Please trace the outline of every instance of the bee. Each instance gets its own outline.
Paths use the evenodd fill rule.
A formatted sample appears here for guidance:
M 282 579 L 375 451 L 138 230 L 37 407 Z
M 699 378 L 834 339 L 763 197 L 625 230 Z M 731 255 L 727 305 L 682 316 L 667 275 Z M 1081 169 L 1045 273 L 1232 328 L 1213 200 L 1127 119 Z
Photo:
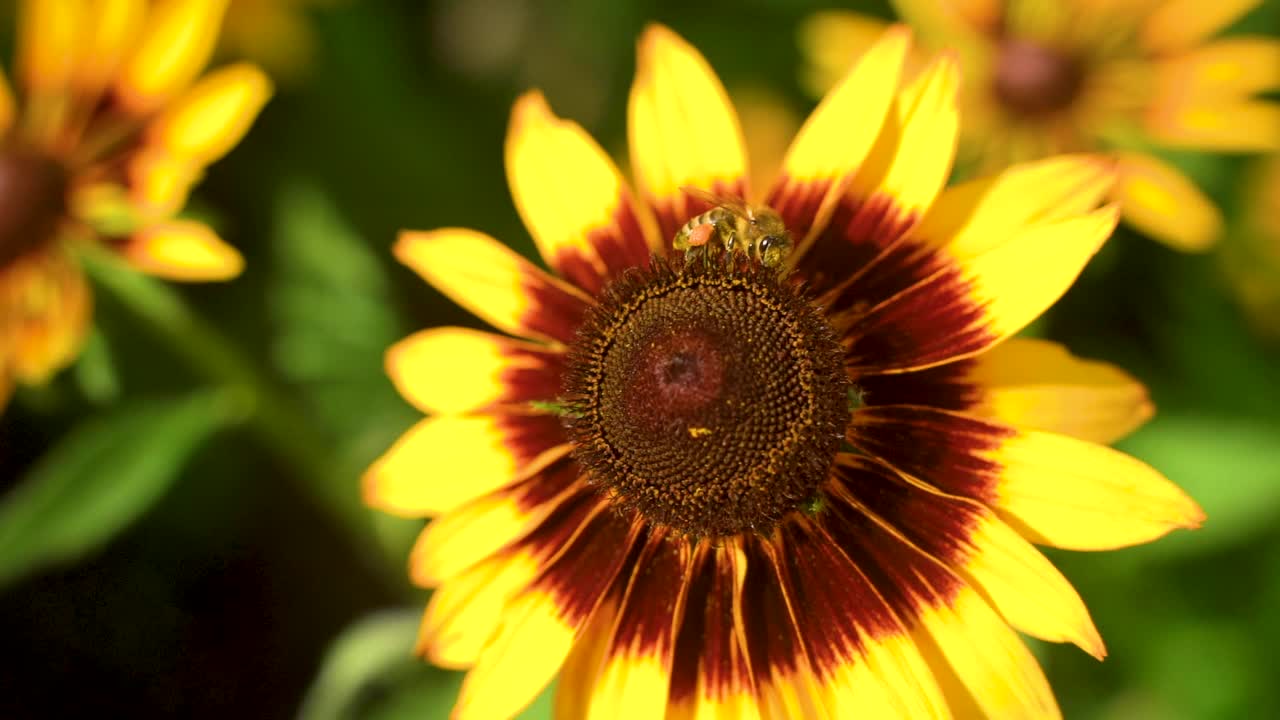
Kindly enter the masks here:
M 781 267 L 792 246 L 791 237 L 781 217 L 770 208 L 760 205 L 750 205 L 740 198 L 725 197 L 686 187 L 683 191 L 714 206 L 689 220 L 676 234 L 673 240 L 673 249 L 685 251 L 687 262 L 698 256 L 706 258 L 712 242 L 717 241 L 726 253 L 741 252 L 766 267 L 776 269 Z

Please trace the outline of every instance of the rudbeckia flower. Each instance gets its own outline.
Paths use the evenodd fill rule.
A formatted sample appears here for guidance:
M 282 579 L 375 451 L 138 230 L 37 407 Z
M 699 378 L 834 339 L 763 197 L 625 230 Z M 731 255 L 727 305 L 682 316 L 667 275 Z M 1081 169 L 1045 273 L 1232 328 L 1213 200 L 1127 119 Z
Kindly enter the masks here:
M 0 301 L 0 404 L 13 382 L 39 383 L 74 358 L 91 318 L 89 289 L 75 258 L 76 247 L 93 241 L 105 244 L 142 271 L 172 279 L 197 281 L 229 279 L 241 271 L 242 257 L 204 224 L 175 217 L 204 168 L 230 150 L 245 132 L 272 91 L 268 79 L 255 66 L 230 65 L 196 80 L 208 60 L 226 4 L 226 0 L 170 0 L 149 9 L 146 0 L 29 0 L 20 4 L 14 87 L 0 74 Z
M 1152 152 L 1159 149 L 1217 152 L 1253 152 L 1280 149 L 1280 106 L 1257 95 L 1280 86 L 1280 40 L 1259 36 L 1233 36 L 1214 40 L 1214 35 L 1260 3 L 1256 0 L 1140 2 L 1031 0 L 894 0 L 899 11 L 930 43 L 959 49 L 963 70 L 963 151 L 988 170 L 1061 152 L 1106 151 L 1118 162 L 1119 180 L 1110 196 L 1121 204 L 1124 220 L 1147 235 L 1181 250 L 1204 250 L 1219 238 L 1222 222 L 1220 211 L 1182 172 Z M 878 21 L 837 10 L 817 14 L 804 26 L 801 43 L 810 63 L 807 80 L 816 92 L 827 87 L 865 46 Z
M 1241 225 L 1233 235 L 1231 242 L 1224 244 L 1221 256 L 1231 289 L 1257 332 L 1271 340 L 1280 340 L 1280 154 L 1275 154 L 1258 163 L 1246 173 L 1242 198 L 1244 209 Z
M 759 223 L 781 219 L 792 242 L 784 262 L 763 262 L 748 222 L 708 206 L 705 193 L 747 199 L 748 164 L 735 111 L 706 60 L 669 30 L 654 26 L 643 33 L 629 104 L 630 185 L 582 127 L 554 115 L 539 92 L 520 97 L 513 110 L 504 156 L 514 202 L 551 274 L 489 237 L 466 228 L 402 233 L 394 253 L 428 282 L 504 334 L 452 327 L 423 330 L 388 350 L 388 373 L 405 397 L 428 414 L 368 469 L 362 483 L 369 504 L 396 515 L 433 518 L 411 551 L 410 576 L 435 589 L 421 625 L 418 651 L 442 667 L 468 668 L 454 718 L 505 718 L 521 710 L 560 671 L 555 707 L 558 717 L 944 717 L 978 712 L 1000 718 L 1054 716 L 1058 708 L 1039 666 L 1015 632 L 1074 644 L 1101 658 L 1104 646 L 1078 594 L 1032 543 L 1090 551 L 1132 545 L 1202 521 L 1198 506 L 1153 468 L 1102 445 L 1141 424 L 1152 409 L 1142 386 L 1114 367 L 1075 357 L 1053 342 L 1010 338 L 1060 296 L 1114 228 L 1116 209 L 1095 207 L 1113 182 L 1110 163 L 1082 155 L 1045 160 L 944 190 L 957 138 L 957 64 L 943 54 L 905 86 L 900 80 L 909 34 L 893 28 L 840 81 L 798 132 L 762 205 L 747 208 Z M 675 236 L 711 222 L 710 236 L 686 254 L 672 250 Z

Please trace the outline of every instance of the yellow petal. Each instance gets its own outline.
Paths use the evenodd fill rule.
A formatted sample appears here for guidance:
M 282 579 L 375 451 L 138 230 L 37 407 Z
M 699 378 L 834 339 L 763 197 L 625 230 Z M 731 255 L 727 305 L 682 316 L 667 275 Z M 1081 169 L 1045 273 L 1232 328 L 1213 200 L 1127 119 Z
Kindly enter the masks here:
M 506 141 L 506 171 L 515 204 L 546 263 L 560 275 L 593 294 L 600 289 L 605 280 L 631 266 L 646 264 L 650 250 L 660 249 L 651 219 L 644 213 L 638 213 L 630 191 L 606 153 L 578 124 L 555 117 L 540 92 L 530 92 L 519 98 L 514 107 Z
M 0 270 L 0 375 L 25 384 L 43 384 L 55 372 L 69 364 L 79 352 L 89 328 L 92 316 L 92 299 L 88 285 L 76 261 L 58 245 L 46 250 L 29 253 L 14 260 Z
M 150 137 L 171 154 L 199 166 L 207 165 L 223 156 L 240 141 L 271 94 L 271 82 L 261 70 L 249 64 L 237 64 L 217 70 L 203 78 L 166 109 L 148 130 Z
M 623 598 L 600 672 L 594 683 L 587 718 L 591 720 L 609 720 L 616 718 L 643 720 L 662 716 L 667 704 L 676 631 L 681 622 L 690 578 L 692 554 L 690 546 L 684 539 L 668 540 L 659 532 L 651 535 L 648 543 L 637 559 Z
M 823 687 L 833 718 L 857 717 L 890 720 L 897 718 L 942 719 L 950 717 L 945 700 L 915 642 L 910 637 L 888 636 L 880 638 L 865 638 L 863 648 L 850 660 L 828 675 Z
M 783 160 L 783 175 L 766 200 L 792 224 L 794 212 L 788 205 L 811 204 L 800 200 L 816 190 L 823 195 L 817 207 L 829 207 L 846 189 L 844 184 L 866 161 L 894 104 L 900 75 L 909 43 L 909 33 L 904 27 L 894 26 L 852 66 L 842 80 L 830 91 L 801 128 Z M 812 226 L 804 229 L 809 234 L 819 229 L 823 219 L 811 217 Z
M 474 665 L 486 644 L 499 627 L 507 601 L 531 582 L 541 568 L 539 562 L 526 552 L 495 556 L 466 570 L 435 591 L 425 611 L 417 642 L 417 652 L 443 668 L 461 669 Z
M 558 357 L 541 346 L 467 328 L 439 327 L 418 332 L 396 343 L 385 353 L 386 370 L 402 396 L 426 413 L 459 414 L 499 404 L 518 404 L 526 407 L 530 400 L 552 401 L 558 392 L 559 379 L 562 372 Z
M 1160 61 L 1158 65 L 1159 89 L 1156 94 L 1166 102 L 1184 103 L 1196 99 L 1218 98 L 1233 99 L 1280 87 L 1280 40 L 1260 37 L 1234 37 L 1217 41 Z
M 1199 100 L 1195 102 L 1151 107 L 1146 119 L 1146 128 L 1153 138 L 1171 147 L 1224 152 L 1266 152 L 1280 150 L 1280 104 L 1262 100 L 1217 101 Z
M 956 99 L 960 74 L 953 55 L 943 55 L 900 93 L 865 163 L 852 180 L 851 192 L 866 199 L 881 193 L 891 196 L 900 212 L 918 217 L 930 206 L 949 176 L 955 151 L 959 120 Z
M 85 26 L 87 32 L 81 48 L 75 73 L 77 82 L 83 92 L 96 93 L 105 87 L 114 76 L 127 53 L 132 49 L 143 24 L 147 10 L 146 0 L 91 0 L 87 5 Z
M 939 47 L 951 46 L 968 35 L 995 30 L 1008 11 L 1013 9 L 1000 0 L 891 0 L 891 4 L 901 18 L 921 33 L 921 37 L 932 45 Z M 1046 3 L 1031 3 L 1031 7 L 1043 14 L 1053 10 Z
M 587 718 L 591 698 L 601 671 L 616 621 L 620 593 L 606 596 L 575 643 L 561 670 L 554 698 L 553 718 Z
M 648 25 L 639 41 L 637 68 L 628 103 L 628 132 L 631 163 L 639 194 L 657 214 L 663 244 L 691 216 L 682 187 L 691 186 L 708 191 L 740 193 L 747 174 L 746 150 L 737 116 L 720 81 L 701 54 L 679 36 L 661 25 Z
M 1203 510 L 1188 496 L 1156 470 L 1138 460 L 1113 449 L 1061 435 L 1026 430 L 1005 440 L 990 457 L 1002 466 L 993 507 L 1024 536 L 1036 543 L 1077 550 L 1104 550 L 1149 542 L 1176 528 L 1198 528 L 1204 518 Z
M 882 19 L 842 10 L 829 10 L 813 13 L 801 21 L 798 41 L 806 62 L 802 72 L 802 83 L 812 96 L 821 97 L 844 76 L 855 60 L 872 47 L 889 27 L 889 23 Z
M 980 397 L 966 412 L 1027 429 L 1052 431 L 1104 444 L 1113 442 L 1128 434 L 1150 418 L 1154 409 L 1144 386 L 1122 370 L 1106 363 L 1078 358 L 1057 343 L 1033 339 L 1013 338 L 972 359 L 964 380 L 973 384 Z
M 982 512 L 981 517 L 969 531 L 973 552 L 957 571 L 987 598 L 990 603 L 1012 626 L 1025 633 L 1049 642 L 1072 642 L 1095 658 L 1102 659 L 1106 653 L 1103 643 L 1079 595 L 1067 580 L 1043 555 L 1008 526 L 988 513 Z
M 1039 665 L 1023 643 L 974 591 L 965 587 L 952 599 L 950 608 L 924 609 L 916 637 L 935 674 L 941 681 L 956 717 L 1019 718 L 1053 719 L 1061 717 L 1056 701 Z
M 125 107 L 138 114 L 154 109 L 188 85 L 206 65 L 213 50 L 227 5 L 230 0 L 166 0 L 151 11 L 133 52 L 123 65 L 115 86 Z
M 534 421 L 515 417 L 469 416 L 444 416 L 423 419 L 408 431 L 367 470 L 362 480 L 365 502 L 379 510 L 410 517 L 429 516 L 452 511 L 464 503 L 514 482 L 543 467 L 564 453 L 565 447 L 558 448 L 552 436 L 526 448 L 514 444 L 512 425 Z
M 561 461 L 517 484 L 468 502 L 432 521 L 420 535 L 411 552 L 410 563 L 410 577 L 419 586 L 430 587 L 449 581 L 480 561 L 528 533 L 564 502 L 569 494 L 582 492 L 577 466 Z
M 1152 53 L 1166 53 L 1192 47 L 1230 24 L 1260 4 L 1260 0 L 1221 0 L 1217 2 L 1204 2 L 1200 0 L 1169 0 L 1156 3 L 1140 29 L 1139 36 L 1144 48 Z
M 45 94 L 63 89 L 70 79 L 84 28 L 85 3 L 75 0 L 52 2 L 48 0 L 22 0 L 19 11 L 17 63 L 23 84 L 34 93 Z
M 179 211 L 186 203 L 190 189 L 202 177 L 202 168 L 188 159 L 168 153 L 163 148 L 152 146 L 144 148 L 130 157 L 127 162 L 127 179 L 130 189 L 130 197 L 139 215 L 145 218 L 167 217 Z
M 130 264 L 144 272 L 171 280 L 196 282 L 228 280 L 237 276 L 243 270 L 244 262 L 238 251 L 223 241 L 204 223 L 178 219 L 150 226 L 136 232 L 119 250 Z
M 1205 195 L 1184 175 L 1176 169 L 1152 156 L 1135 153 L 1122 153 L 1119 165 L 1120 177 L 1112 196 L 1121 205 L 1124 220 L 1142 232 L 1176 249 L 1186 251 L 1201 251 L 1209 249 L 1221 236 L 1223 222 L 1221 213 Z
M 1086 155 L 1066 155 L 1012 167 L 995 176 L 969 181 L 946 189 L 935 200 L 918 227 L 915 234 L 933 244 L 945 247 L 948 254 L 959 259 L 969 258 L 993 248 L 1031 225 L 1080 215 L 1096 207 L 1115 181 L 1114 162 L 1102 156 Z
M 499 329 L 509 333 L 544 340 L 572 341 L 584 310 L 592 301 L 571 286 L 548 276 L 523 258 L 487 235 L 467 229 L 450 228 L 427 232 L 402 231 L 394 249 L 397 258 L 454 301 Z

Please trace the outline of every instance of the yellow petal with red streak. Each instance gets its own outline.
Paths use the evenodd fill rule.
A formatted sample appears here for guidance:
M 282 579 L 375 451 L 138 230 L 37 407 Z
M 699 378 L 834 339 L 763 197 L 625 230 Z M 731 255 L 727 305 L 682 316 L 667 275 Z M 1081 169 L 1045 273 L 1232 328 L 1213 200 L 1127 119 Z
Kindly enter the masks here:
M 424 614 L 417 641 L 417 652 L 435 664 L 452 669 L 461 669 L 475 665 L 487 643 L 501 625 L 505 604 L 535 577 L 541 567 L 527 552 L 496 556 L 472 567 L 452 579 L 434 592 Z
M 1057 432 L 1100 443 L 1111 443 L 1128 434 L 1151 417 L 1155 409 L 1144 386 L 1130 375 L 1110 364 L 1078 358 L 1057 343 L 1034 339 L 1012 338 L 973 359 L 973 367 L 966 372 L 965 380 L 973 384 L 980 397 L 967 413 L 990 418 L 1022 428 Z
M 1204 2 L 1200 0 L 1169 0 L 1155 4 L 1139 31 L 1139 38 L 1144 48 L 1153 53 L 1167 53 L 1192 47 L 1229 25 L 1260 4 L 1260 0 L 1220 0 L 1216 2 Z
M 969 538 L 973 551 L 961 567 L 956 568 L 974 587 L 982 592 L 995 610 L 1018 630 L 1043 640 L 1054 642 L 1072 642 L 1095 658 L 1102 659 L 1106 653 L 1102 640 L 1080 596 L 1062 574 L 1034 547 L 1004 523 L 984 511 L 973 527 Z
M 915 635 L 937 678 L 939 678 L 956 717 L 1060 719 L 1061 714 L 1050 688 L 1036 660 L 1017 636 L 995 612 L 972 589 L 964 588 L 951 601 L 950 607 L 924 609 Z
M 485 647 L 463 683 L 459 698 L 451 716 L 455 720 L 487 720 L 510 717 L 522 710 L 550 681 L 568 656 L 580 628 L 562 619 L 559 604 L 553 596 L 537 590 L 524 592 L 510 601 L 503 612 L 502 626 Z
M 224 242 L 205 224 L 194 221 L 177 219 L 146 227 L 133 235 L 120 250 L 131 265 L 147 273 L 171 280 L 196 282 L 229 280 L 240 274 L 244 266 L 243 258 L 237 250 Z
M 1012 167 L 995 176 L 969 181 L 946 189 L 935 200 L 918 227 L 915 234 L 934 244 L 945 247 L 948 254 L 962 260 L 989 250 L 1034 224 L 1065 219 L 1083 214 L 1095 208 L 1115 182 L 1115 162 L 1102 156 L 1088 155 L 1066 155 Z
M 1169 146 L 1197 150 L 1229 152 L 1268 152 L 1280 149 L 1280 104 L 1264 100 L 1197 100 L 1193 102 L 1152 107 L 1146 118 L 1146 128 L 1153 138 Z
M 946 701 L 929 668 L 912 638 L 907 636 L 887 636 L 865 639 L 865 646 L 850 660 L 830 672 L 826 681 L 821 683 L 832 718 L 854 717 L 889 720 L 909 718 L 944 720 L 951 717 Z
M 541 93 L 535 91 L 524 94 L 514 106 L 505 145 L 505 163 L 508 182 L 517 208 L 546 263 L 566 279 L 575 279 L 576 265 L 586 264 L 599 276 L 606 275 L 606 267 L 589 239 L 593 233 L 608 232 L 616 223 L 616 217 L 622 203 L 632 204 L 630 192 L 610 157 L 578 124 L 561 119 L 552 112 Z M 656 249 L 656 230 L 646 226 L 652 245 Z
M 468 229 L 449 228 L 428 232 L 405 231 L 401 233 L 394 249 L 395 256 L 455 302 L 499 329 L 512 334 L 541 339 L 552 339 L 532 325 L 535 321 L 549 319 L 535 317 L 542 309 L 534 293 L 543 290 L 556 294 L 558 301 L 576 301 L 585 306 L 593 301 L 570 286 L 550 277 L 523 258 L 488 235 Z
M 631 163 L 638 191 L 649 205 L 684 220 L 684 185 L 710 190 L 718 186 L 732 186 L 747 177 L 746 149 L 737 116 L 718 77 L 700 53 L 679 36 L 662 25 L 648 25 L 639 41 L 636 77 L 630 92 L 628 111 L 628 131 Z
M 272 93 L 272 84 L 265 74 L 255 66 L 242 63 L 220 69 L 204 77 L 167 108 L 149 129 L 150 137 L 171 154 L 197 165 L 206 165 L 223 156 L 241 140 Z
M 523 467 L 507 443 L 507 436 L 496 417 L 489 416 L 442 416 L 423 419 L 400 437 L 392 447 L 369 467 L 362 480 L 365 501 L 371 506 L 394 514 L 412 517 L 430 516 L 451 511 L 468 501 L 494 491 L 516 480 L 531 468 Z
M 1124 220 L 1142 232 L 1176 249 L 1186 251 L 1201 251 L 1209 249 L 1221 236 L 1223 221 L 1220 211 L 1188 178 L 1175 168 L 1151 156 L 1135 153 L 1122 153 L 1120 157 L 1120 177 L 1112 197 L 1121 204 Z
M 154 8 L 149 15 L 132 54 L 125 60 L 115 85 L 125 108 L 139 114 L 154 109 L 191 83 L 206 65 L 212 53 L 229 0 L 168 0 Z
M 954 55 L 942 55 L 899 94 L 864 165 L 854 177 L 851 187 L 853 194 L 866 198 L 882 192 L 893 198 L 896 206 L 901 212 L 922 215 L 946 183 L 955 153 L 959 119 L 956 98 L 959 82 L 959 71 Z
M 1036 543 L 1077 550 L 1097 550 L 1112 549 L 1151 541 L 1174 529 L 1199 527 L 1205 516 L 1192 498 L 1153 468 L 1128 455 L 1101 445 L 1060 435 L 1026 430 L 1008 438 L 988 456 L 1003 467 L 995 490 L 997 497 L 992 506 L 1026 538 Z
M 587 718 L 591 698 L 601 671 L 617 617 L 618 593 L 603 600 L 575 643 L 561 670 L 554 698 L 553 718 Z

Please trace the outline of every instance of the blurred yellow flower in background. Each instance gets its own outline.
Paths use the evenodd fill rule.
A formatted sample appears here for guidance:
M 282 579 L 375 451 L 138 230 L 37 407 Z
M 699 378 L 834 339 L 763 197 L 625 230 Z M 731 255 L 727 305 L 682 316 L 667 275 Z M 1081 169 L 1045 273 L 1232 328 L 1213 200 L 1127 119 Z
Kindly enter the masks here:
M 255 66 L 240 64 L 221 68 L 197 80 L 213 49 L 227 0 L 170 0 L 148 6 L 147 0 L 28 0 L 20 4 L 14 84 L 0 75 L 0 304 L 0 404 L 15 382 L 39 383 L 75 357 L 91 319 L 90 294 L 74 253 L 80 244 L 99 241 L 145 272 L 179 281 L 225 280 L 239 274 L 242 257 L 203 223 L 175 217 L 206 166 L 228 152 L 244 134 L 272 92 L 270 80 Z
M 1222 152 L 1254 152 L 1280 149 L 1280 105 L 1256 96 L 1280 85 L 1280 41 L 1260 36 L 1212 37 L 1260 3 L 1256 0 L 1172 0 L 895 0 L 894 5 L 929 45 L 958 49 L 964 74 L 964 151 L 966 159 L 987 170 L 1060 152 L 1109 150 L 1117 162 L 1120 178 L 1112 197 L 1122 203 L 1124 220 L 1142 232 L 1181 250 L 1204 250 L 1218 240 L 1223 222 L 1219 210 L 1180 170 L 1151 152 L 1159 148 Z M 801 30 L 801 43 L 809 63 L 805 79 L 815 93 L 825 90 L 864 48 L 882 22 L 835 10 L 814 15 Z
M 1273 341 L 1280 340 L 1280 155 L 1273 155 L 1254 165 L 1245 175 L 1241 224 L 1233 233 L 1232 242 L 1224 247 L 1223 264 L 1237 300 L 1245 311 L 1255 331 Z

